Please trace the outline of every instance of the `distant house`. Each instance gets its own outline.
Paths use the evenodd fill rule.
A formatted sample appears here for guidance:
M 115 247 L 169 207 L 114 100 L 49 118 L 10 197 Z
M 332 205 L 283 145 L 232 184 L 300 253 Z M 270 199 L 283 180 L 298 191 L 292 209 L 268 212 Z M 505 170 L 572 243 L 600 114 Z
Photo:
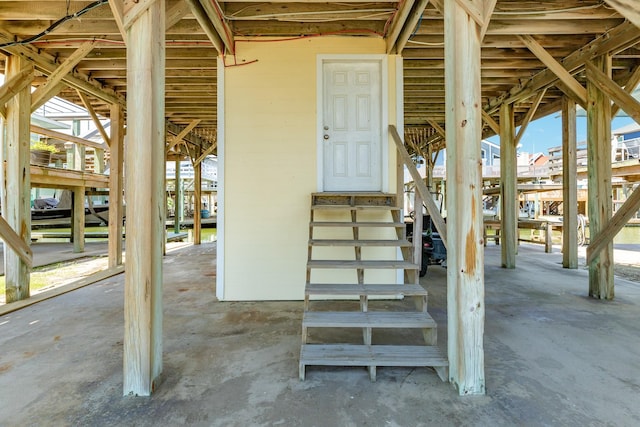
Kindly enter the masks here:
M 634 122 L 634 123 L 628 125 L 613 131 L 612 134 L 612 161 L 621 161 L 640 158 L 640 125 Z
M 481 140 L 481 155 L 483 166 L 499 166 L 500 152 L 500 145 L 492 142 L 488 140 Z

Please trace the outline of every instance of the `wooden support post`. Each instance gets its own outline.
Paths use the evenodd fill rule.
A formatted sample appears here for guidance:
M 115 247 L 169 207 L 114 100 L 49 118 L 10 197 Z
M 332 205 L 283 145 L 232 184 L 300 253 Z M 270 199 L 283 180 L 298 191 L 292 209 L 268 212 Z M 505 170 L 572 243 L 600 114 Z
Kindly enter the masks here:
M 72 229 L 72 238 L 74 246 L 73 251 L 76 253 L 84 252 L 85 240 L 85 211 L 84 207 L 85 203 L 85 187 L 75 187 L 73 190 L 73 196 Z
M 502 104 L 500 108 L 500 144 L 501 156 L 500 160 L 501 198 L 501 237 L 502 243 L 501 247 L 502 263 L 502 268 L 515 268 L 516 264 L 516 257 L 518 241 L 518 209 L 517 186 L 517 156 L 515 142 L 515 132 L 513 108 L 513 104 Z
M 481 162 L 480 146 L 482 127 L 480 80 L 480 30 L 475 22 L 456 1 L 448 1 L 444 3 L 445 41 L 446 122 L 447 158 L 447 183 L 456 183 L 448 187 L 447 202 L 447 223 L 448 239 L 447 298 L 449 377 L 461 395 L 485 394 L 483 335 L 485 311 L 484 304 L 484 269 Z
M 84 145 L 76 144 L 73 147 L 73 156 L 74 160 L 73 162 L 74 166 L 74 170 L 85 171 L 86 169 L 86 149 Z M 75 137 L 80 135 L 80 120 L 73 120 L 72 125 L 72 132 Z
M 164 143 L 165 129 L 164 108 L 165 40 L 164 36 L 165 20 L 165 0 L 154 0 L 143 12 L 135 11 L 135 19 L 128 19 L 125 15 L 127 43 L 127 138 L 129 142 L 125 148 L 125 183 L 127 199 L 127 221 L 125 291 L 124 377 L 123 388 L 124 395 L 149 396 L 157 385 L 162 369 L 162 242 L 164 238 L 164 163 Z
M 422 240 L 423 218 L 423 201 L 421 196 L 419 192 L 415 190 L 414 195 L 414 213 L 413 236 L 413 246 L 414 253 L 413 258 L 413 262 L 421 266 L 422 254 Z
M 31 101 L 30 88 L 28 84 L 6 102 L 6 130 L 4 147 L 0 147 L 0 162 L 4 164 L 4 173 L 0 180 L 2 184 L 2 216 L 19 237 L 26 245 L 30 244 L 31 219 L 30 214 L 30 155 L 29 150 L 30 132 L 30 111 Z M 12 247 L 6 245 L 4 250 L 5 292 L 7 303 L 25 299 L 30 296 L 30 269 L 28 265 Z M 21 57 L 11 55 L 6 58 L 6 78 L 10 80 L 15 76 L 27 69 L 33 74 L 33 66 Z
M 563 237 L 562 241 L 563 245 L 563 267 L 574 269 L 578 268 L 578 244 L 577 240 L 578 214 L 577 206 L 578 202 L 577 197 L 577 148 L 576 125 L 576 105 L 573 100 L 565 96 L 562 103 L 562 129 L 563 197 L 563 225 L 562 229 Z
M 202 186 L 202 162 L 198 162 L 193 165 L 194 171 L 194 213 L 193 238 L 194 244 L 198 245 L 201 244 L 201 200 L 202 196 L 201 192 Z M 201 151 L 201 147 L 200 149 L 197 151 Z
M 122 253 L 123 245 L 122 241 L 123 223 L 123 171 L 124 149 L 124 115 L 122 107 L 118 104 L 112 104 L 110 111 L 110 139 L 111 143 L 110 150 L 109 200 L 109 227 L 108 231 L 109 237 L 108 249 L 109 259 L 109 267 L 113 268 L 122 264 Z
M 587 85 L 587 151 L 588 173 L 588 211 L 590 236 L 597 236 L 606 225 L 612 217 L 611 152 L 611 132 L 610 99 L 589 79 Z M 609 242 L 600 253 L 589 265 L 589 296 L 600 299 L 613 299 L 614 295 L 613 261 L 613 243 Z M 593 62 L 594 66 L 607 75 L 611 76 L 611 58 L 607 56 L 597 57 Z
M 183 194 L 181 182 L 181 162 L 179 158 L 175 160 L 175 174 L 174 193 L 175 197 L 174 210 L 174 231 L 177 235 L 180 231 L 180 224 L 183 212 Z

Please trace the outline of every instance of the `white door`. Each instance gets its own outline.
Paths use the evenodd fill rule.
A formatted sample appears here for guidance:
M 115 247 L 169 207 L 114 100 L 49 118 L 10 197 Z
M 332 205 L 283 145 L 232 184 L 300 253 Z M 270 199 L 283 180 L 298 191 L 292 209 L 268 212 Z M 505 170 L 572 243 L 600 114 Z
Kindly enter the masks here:
M 376 61 L 364 62 L 323 62 L 323 101 L 321 140 L 323 157 L 323 191 L 382 191 L 381 116 L 382 105 L 381 84 L 381 63 Z

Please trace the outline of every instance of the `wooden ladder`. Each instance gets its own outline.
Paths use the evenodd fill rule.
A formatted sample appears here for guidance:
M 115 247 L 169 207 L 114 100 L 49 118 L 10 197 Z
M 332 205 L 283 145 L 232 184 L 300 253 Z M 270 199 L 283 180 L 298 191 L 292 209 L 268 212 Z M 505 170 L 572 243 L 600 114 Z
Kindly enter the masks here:
M 444 382 L 448 379 L 448 362 L 437 346 L 437 325 L 427 312 L 427 292 L 419 283 L 419 266 L 414 262 L 412 244 L 406 238 L 405 226 L 394 194 L 374 193 L 312 193 L 305 295 L 299 373 L 300 379 L 305 380 L 306 366 L 363 366 L 368 368 L 371 380 L 375 382 L 377 366 L 433 367 Z M 393 329 L 421 329 L 423 342 L 404 345 L 373 343 L 373 331 L 378 328 Z M 332 329 L 332 342 L 317 342 L 309 337 L 310 328 L 321 330 Z M 361 342 L 351 342 L 343 337 L 349 327 L 363 330 Z M 379 283 L 373 271 L 392 271 L 385 275 L 395 278 L 385 283 Z M 371 309 L 369 302 L 374 299 L 384 299 L 384 309 Z M 316 280 L 323 270 L 332 270 L 328 282 Z M 415 305 L 407 311 L 406 304 L 401 304 L 404 297 L 413 298 Z M 403 270 L 403 284 L 397 284 L 394 273 Z M 349 310 L 344 300 L 358 301 L 357 308 Z M 329 300 L 331 305 L 330 310 L 321 309 Z M 320 310 L 310 310 L 315 305 L 320 306 Z

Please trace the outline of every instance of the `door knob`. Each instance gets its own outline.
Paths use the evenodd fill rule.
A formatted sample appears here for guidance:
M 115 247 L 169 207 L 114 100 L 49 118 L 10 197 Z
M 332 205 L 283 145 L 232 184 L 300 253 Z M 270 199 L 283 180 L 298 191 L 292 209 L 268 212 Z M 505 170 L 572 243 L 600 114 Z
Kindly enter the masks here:
M 329 139 L 329 135 L 327 134 L 325 134 L 324 137 L 325 140 L 328 140 Z

